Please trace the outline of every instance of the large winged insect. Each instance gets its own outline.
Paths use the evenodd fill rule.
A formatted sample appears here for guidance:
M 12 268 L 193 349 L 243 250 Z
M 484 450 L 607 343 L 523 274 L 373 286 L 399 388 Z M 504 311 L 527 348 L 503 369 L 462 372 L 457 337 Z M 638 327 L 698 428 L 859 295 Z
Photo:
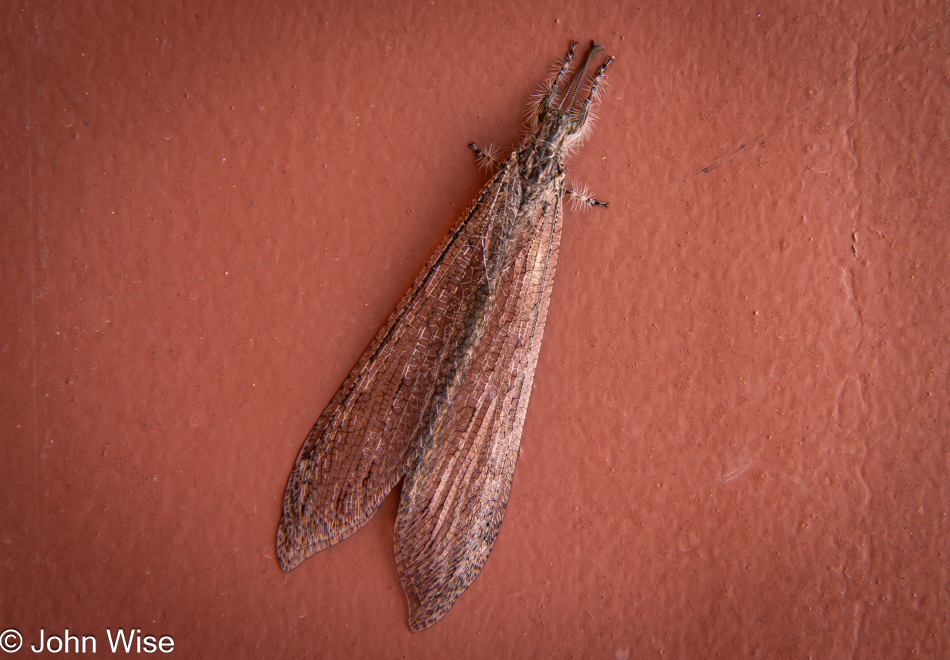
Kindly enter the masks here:
M 566 189 L 564 161 L 590 128 L 592 107 L 610 58 L 593 73 L 587 97 L 577 98 L 591 60 L 602 48 L 593 41 L 590 53 L 563 90 L 561 84 L 572 62 L 574 43 L 551 80 L 531 102 L 529 135 L 502 163 L 471 145 L 483 160 L 499 168 L 439 246 L 308 434 L 288 480 L 277 538 L 277 556 L 282 569 L 289 572 L 305 558 L 346 538 L 365 524 L 400 479 L 404 479 L 394 534 L 396 565 L 409 605 L 409 627 L 421 632 L 440 619 L 477 576 L 488 557 L 499 530 L 508 499 L 550 299 L 561 231 L 564 196 L 570 195 L 583 204 L 606 205 Z

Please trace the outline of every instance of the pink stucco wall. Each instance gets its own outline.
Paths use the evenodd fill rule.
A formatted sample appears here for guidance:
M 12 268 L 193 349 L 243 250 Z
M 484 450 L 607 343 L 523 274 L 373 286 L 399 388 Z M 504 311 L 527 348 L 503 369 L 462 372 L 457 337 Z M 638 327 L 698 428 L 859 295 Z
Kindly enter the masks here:
M 718 3 L 429 2 L 64 2 L 19 0 L 2 9 L 2 323 L 0 343 L 0 629 L 15 627 L 31 645 L 43 634 L 93 634 L 104 654 L 109 628 L 172 636 L 179 657 L 790 657 L 937 657 L 950 655 L 948 570 L 950 491 L 950 293 L 950 18 L 943 3 L 789 2 Z M 515 143 L 525 102 L 570 41 L 595 38 L 616 57 L 596 127 L 570 171 L 611 207 L 565 216 L 558 274 L 506 520 L 484 572 L 439 625 L 411 635 L 392 550 L 395 495 L 360 533 L 284 575 L 274 559 L 274 539 L 286 479 L 305 434 L 435 246 L 484 181 L 466 144 Z

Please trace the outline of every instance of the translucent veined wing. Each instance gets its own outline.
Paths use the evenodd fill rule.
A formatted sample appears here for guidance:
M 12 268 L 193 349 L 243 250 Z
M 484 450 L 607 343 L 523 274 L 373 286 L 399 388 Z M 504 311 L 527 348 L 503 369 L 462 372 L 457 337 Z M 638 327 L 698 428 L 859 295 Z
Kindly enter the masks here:
M 489 288 L 486 269 L 497 263 L 490 254 L 504 228 L 487 226 L 505 215 L 495 211 L 507 198 L 499 193 L 506 185 L 506 170 L 501 171 L 484 187 L 468 211 L 457 222 L 421 272 L 310 431 L 298 455 L 285 492 L 283 514 L 278 528 L 277 555 L 282 569 L 289 571 L 310 555 L 346 538 L 365 524 L 413 461 L 434 420 L 449 404 L 451 383 L 465 367 L 465 341 L 471 341 L 468 328 L 485 304 L 485 295 L 478 292 Z
M 561 186 L 548 200 L 531 205 L 538 210 L 537 217 L 526 218 L 533 225 L 521 234 L 526 238 L 507 252 L 505 262 L 481 321 L 482 329 L 470 349 L 472 357 L 469 369 L 459 378 L 451 403 L 437 421 L 437 427 L 414 465 L 406 474 L 396 523 L 395 544 L 397 567 L 409 604 L 409 627 L 416 632 L 425 629 L 440 619 L 479 573 L 489 555 L 503 519 L 516 462 L 551 293 L 561 229 Z

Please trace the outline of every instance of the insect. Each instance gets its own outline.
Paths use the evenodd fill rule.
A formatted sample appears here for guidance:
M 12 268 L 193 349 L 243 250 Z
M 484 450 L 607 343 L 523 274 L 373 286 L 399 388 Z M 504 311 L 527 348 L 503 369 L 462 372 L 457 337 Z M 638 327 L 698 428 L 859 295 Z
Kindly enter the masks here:
M 483 568 L 498 533 L 507 504 L 552 289 L 562 223 L 562 204 L 566 195 L 586 205 L 607 205 L 566 189 L 564 161 L 590 128 L 593 107 L 609 58 L 594 72 L 586 98 L 575 100 L 593 57 L 604 48 L 592 42 L 590 53 L 562 92 L 562 82 L 574 58 L 575 42 L 549 82 L 531 101 L 529 134 L 503 163 L 470 144 L 482 160 L 498 169 L 429 260 L 306 437 L 289 477 L 277 538 L 277 556 L 282 569 L 289 572 L 308 556 L 343 540 L 363 526 L 400 479 L 404 479 L 393 535 L 398 573 L 408 601 L 410 630 L 422 631 L 441 619 Z

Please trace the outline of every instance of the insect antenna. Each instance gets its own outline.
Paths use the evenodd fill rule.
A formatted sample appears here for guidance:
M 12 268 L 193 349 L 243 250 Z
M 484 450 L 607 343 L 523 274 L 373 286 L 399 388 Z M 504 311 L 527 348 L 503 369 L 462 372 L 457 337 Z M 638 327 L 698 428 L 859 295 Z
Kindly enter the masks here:
M 574 75 L 569 86 L 564 95 L 558 107 L 563 110 L 565 109 L 564 105 L 567 100 L 566 108 L 568 112 L 573 105 L 576 94 L 585 77 L 587 68 L 595 55 L 605 49 L 595 41 L 591 41 L 591 50 L 582 65 Z

